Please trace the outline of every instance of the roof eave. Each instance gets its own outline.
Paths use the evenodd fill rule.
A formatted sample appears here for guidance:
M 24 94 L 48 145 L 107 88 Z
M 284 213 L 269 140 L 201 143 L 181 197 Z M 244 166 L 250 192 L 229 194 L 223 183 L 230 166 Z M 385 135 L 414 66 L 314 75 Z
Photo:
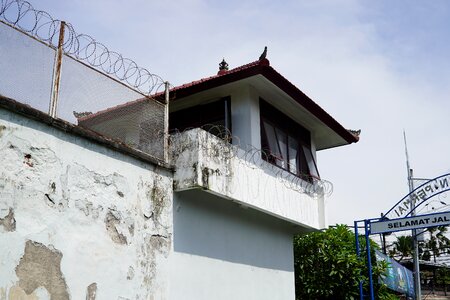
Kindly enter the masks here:
M 256 64 L 247 68 L 234 72 L 227 72 L 219 76 L 184 87 L 176 88 L 170 92 L 170 97 L 171 101 L 176 101 L 194 94 L 253 76 L 262 75 L 282 90 L 303 107 L 346 141 L 347 144 L 355 143 L 359 141 L 359 137 L 355 136 L 346 129 L 311 99 L 294 85 L 269 65 L 265 63 L 263 64 Z M 327 147 L 328 148 L 336 147 L 340 145 Z

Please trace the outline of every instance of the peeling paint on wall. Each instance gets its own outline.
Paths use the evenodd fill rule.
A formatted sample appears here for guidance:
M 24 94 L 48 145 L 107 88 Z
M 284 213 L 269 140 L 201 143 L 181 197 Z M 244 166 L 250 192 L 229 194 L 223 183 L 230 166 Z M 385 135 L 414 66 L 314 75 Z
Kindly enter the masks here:
M 20 286 L 16 285 L 9 289 L 9 293 L 8 300 L 42 300 L 51 299 L 51 297 L 46 289 L 42 287 L 37 288 L 33 293 L 29 294 L 26 293 Z M 7 299 L 5 295 L 5 298 L 0 298 L 1 299 Z
M 127 276 L 127 280 L 132 280 L 134 277 L 134 268 L 131 266 L 130 265 L 128 271 Z
M 160 222 L 161 215 L 164 209 L 164 208 L 168 207 L 168 202 L 167 204 L 168 198 L 167 187 L 166 187 L 160 184 L 164 181 L 162 181 L 162 177 L 160 176 L 155 176 L 153 181 L 153 185 L 150 191 L 149 196 L 150 200 L 152 204 L 153 212 L 153 217 L 156 222 Z
M 0 218 L 0 226 L 4 226 L 3 227 L 6 232 L 10 232 L 15 231 L 16 227 L 16 221 L 14 217 L 14 210 L 11 208 L 9 208 L 9 213 L 4 218 Z
M 120 224 L 120 220 L 111 210 L 106 214 L 105 221 L 106 229 L 109 235 L 114 242 L 122 245 L 127 244 L 127 238 L 123 234 L 119 232 L 116 226 Z
M 172 210 L 173 184 L 171 171 L 150 162 L 140 161 L 102 146 L 4 110 L 0 109 L 0 124 L 5 124 L 0 141 L 0 223 L 0 244 L 9 246 L 0 248 L 0 299 L 16 300 L 77 299 L 169 299 L 168 271 L 173 231 Z M 159 236 L 166 241 L 160 243 L 150 242 L 151 235 Z
M 29 153 L 25 155 L 24 158 L 24 163 L 30 167 L 33 167 L 34 165 L 34 164 L 31 154 L 30 155 Z
M 95 300 L 96 298 L 97 289 L 97 285 L 96 283 L 92 283 L 87 287 L 86 296 L 86 300 Z
M 154 280 L 157 274 L 156 264 L 155 263 L 157 255 L 160 254 L 164 255 L 164 257 L 168 257 L 171 245 L 171 241 L 170 237 L 157 234 L 149 236 L 145 237 L 145 242 L 142 247 L 143 254 L 143 258 L 141 261 L 141 265 L 142 273 L 144 277 L 143 283 L 144 287 L 148 287 L 152 286 Z M 151 289 L 147 290 L 151 293 Z
M 2 125 L 0 125 L 0 138 L 3 134 L 3 132 L 6 128 L 6 126 Z
M 209 186 L 209 177 L 210 173 L 208 168 L 204 167 L 202 170 L 201 183 L 204 188 L 208 188 Z
M 61 270 L 61 265 L 62 253 L 55 249 L 52 249 L 42 244 L 28 240 L 26 243 L 24 254 L 16 268 L 16 274 L 19 279 L 19 287 L 23 289 L 27 294 L 32 294 L 38 287 L 43 287 L 47 290 L 51 297 L 50 300 L 65 300 L 69 298 L 68 288 Z

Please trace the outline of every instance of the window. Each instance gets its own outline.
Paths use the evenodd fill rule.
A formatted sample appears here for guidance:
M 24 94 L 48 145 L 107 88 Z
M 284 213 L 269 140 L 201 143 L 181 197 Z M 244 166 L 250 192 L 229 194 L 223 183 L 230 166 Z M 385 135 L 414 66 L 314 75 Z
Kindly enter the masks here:
M 169 130 L 172 131 L 176 130 L 181 131 L 188 129 L 201 127 L 205 130 L 221 138 L 226 138 L 225 134 L 231 134 L 231 121 L 230 98 L 227 97 L 210 103 L 199 105 L 185 109 L 170 113 L 169 120 Z
M 263 154 L 263 159 L 306 180 L 311 181 L 313 177 L 319 178 L 319 174 L 311 151 L 310 142 L 310 132 L 261 99 L 260 101 L 261 123 L 261 138 Z

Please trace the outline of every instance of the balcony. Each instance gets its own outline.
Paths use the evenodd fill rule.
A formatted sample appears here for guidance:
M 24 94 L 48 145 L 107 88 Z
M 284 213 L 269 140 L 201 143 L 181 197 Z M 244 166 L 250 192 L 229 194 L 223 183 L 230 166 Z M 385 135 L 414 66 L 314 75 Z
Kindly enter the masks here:
M 245 151 L 201 129 L 197 128 L 171 135 L 171 162 L 176 168 L 174 179 L 174 192 L 192 189 L 201 189 L 221 197 L 238 203 L 244 207 L 252 208 L 300 226 L 305 230 L 325 227 L 324 212 L 324 187 L 321 181 L 315 180 L 311 183 L 300 178 L 265 161 L 261 157 L 261 152 L 257 150 Z

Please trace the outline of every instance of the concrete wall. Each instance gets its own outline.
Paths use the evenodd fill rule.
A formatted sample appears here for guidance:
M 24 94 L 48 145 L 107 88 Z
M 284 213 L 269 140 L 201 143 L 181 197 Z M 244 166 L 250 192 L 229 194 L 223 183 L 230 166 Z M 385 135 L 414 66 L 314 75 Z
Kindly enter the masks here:
M 229 201 L 200 189 L 175 193 L 174 200 L 174 252 L 171 256 L 171 278 L 170 299 L 233 299 L 237 300 L 294 299 L 293 255 L 291 225 L 252 209 L 247 209 L 234 202 Z
M 135 159 L 90 141 L 0 108 L 0 299 L 168 299 L 168 257 L 172 247 L 172 174 L 154 164 Z
M 265 161 L 261 157 L 261 152 L 252 150 L 244 151 L 238 147 L 234 147 L 214 136 L 200 129 L 194 129 L 172 137 L 172 162 L 176 167 L 174 178 L 174 190 L 179 191 L 200 187 L 228 199 L 296 224 L 305 230 L 313 228 L 319 229 L 325 227 L 324 212 L 324 194 L 319 183 L 312 184 Z

